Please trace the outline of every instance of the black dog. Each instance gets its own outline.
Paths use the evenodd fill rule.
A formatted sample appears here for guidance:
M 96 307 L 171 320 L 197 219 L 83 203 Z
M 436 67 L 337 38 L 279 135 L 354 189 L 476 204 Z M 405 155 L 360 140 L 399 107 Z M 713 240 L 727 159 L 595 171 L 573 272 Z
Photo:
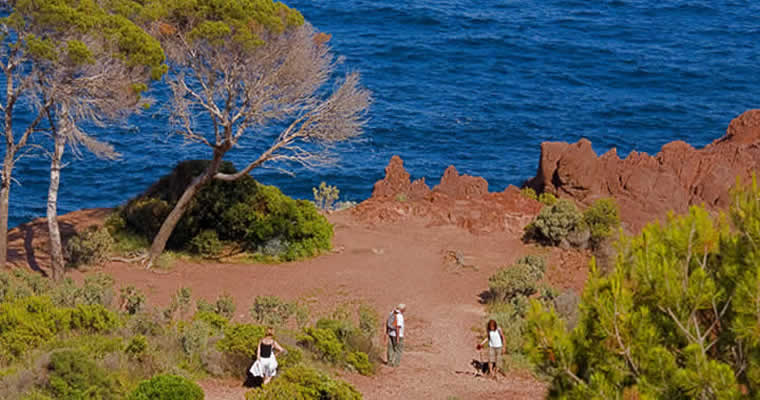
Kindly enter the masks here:
M 490 367 L 489 363 L 487 362 L 483 362 L 477 359 L 473 359 L 471 362 L 472 367 L 476 370 L 478 374 L 482 374 L 485 375 L 489 373 Z

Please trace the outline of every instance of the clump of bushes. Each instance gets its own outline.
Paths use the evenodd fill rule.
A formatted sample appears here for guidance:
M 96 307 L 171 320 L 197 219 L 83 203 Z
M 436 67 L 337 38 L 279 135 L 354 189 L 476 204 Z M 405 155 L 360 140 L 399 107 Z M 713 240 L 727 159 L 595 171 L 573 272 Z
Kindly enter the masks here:
M 202 187 L 193 199 L 168 241 L 166 248 L 176 250 L 187 250 L 204 257 L 214 258 L 219 256 L 227 243 L 244 251 L 262 254 L 275 260 L 289 261 L 312 256 L 331 247 L 333 228 L 312 202 L 304 200 L 295 200 L 286 196 L 277 187 L 262 185 L 247 175 L 233 182 L 214 180 Z M 209 162 L 197 160 L 180 162 L 169 175 L 163 177 L 142 195 L 130 201 L 119 213 L 123 222 L 111 221 L 108 228 L 114 231 L 126 230 L 137 234 L 149 240 L 153 238 L 183 191 L 194 177 L 202 173 Z M 219 168 L 222 173 L 234 173 L 236 168 L 230 163 L 226 162 Z
M 204 393 L 200 386 L 193 382 L 181 376 L 168 375 L 159 375 L 147 380 L 140 382 L 136 389 L 127 396 L 127 400 L 154 400 L 158 399 L 165 400 L 204 400 Z
M 322 210 L 327 211 L 333 210 L 333 205 L 337 200 L 339 196 L 339 192 L 338 188 L 334 186 L 328 185 L 322 181 L 318 187 L 313 188 L 314 201 L 317 207 Z
M 534 220 L 525 227 L 525 232 L 523 239 L 527 241 L 534 241 L 542 244 L 554 246 L 560 245 L 570 247 L 584 248 L 590 246 L 595 249 L 620 225 L 620 220 L 617 207 L 614 200 L 605 198 L 596 201 L 582 213 L 577 208 L 571 201 L 564 199 L 557 200 L 550 204 L 553 200 L 542 200 L 547 206 L 543 207 Z
M 556 398 L 602 398 L 723 399 L 758 398 L 760 390 L 760 315 L 757 308 L 760 283 L 760 250 L 757 240 L 760 234 L 760 187 L 754 179 L 749 186 L 737 185 L 729 215 L 731 224 L 723 218 L 715 218 L 703 207 L 691 207 L 688 214 L 679 216 L 670 215 L 665 223 L 652 223 L 634 237 L 623 237 L 619 247 L 622 254 L 615 259 L 615 267 L 609 274 L 601 274 L 592 261 L 590 277 L 580 300 L 578 323 L 571 329 L 559 316 L 556 310 L 538 303 L 533 304 L 529 314 L 527 334 L 531 358 L 552 380 L 549 391 Z
M 315 400 L 319 399 L 342 400 L 361 400 L 362 396 L 354 387 L 343 381 L 334 379 L 318 370 L 303 365 L 299 365 L 289 369 L 268 385 L 247 392 L 245 396 L 246 400 L 267 400 L 294 399 Z
M 536 292 L 538 288 L 538 282 L 543 278 L 546 267 L 544 259 L 540 256 L 528 255 L 517 260 L 513 265 L 499 270 L 489 278 L 489 289 L 491 298 L 496 301 L 506 302 L 518 296 L 530 296 Z
M 370 360 L 369 353 L 373 352 L 371 341 L 372 337 L 345 318 L 320 318 L 314 327 L 303 328 L 302 334 L 298 336 L 298 344 L 312 351 L 320 360 L 352 369 L 364 375 L 371 375 L 374 371 L 374 366 Z
M 257 296 L 254 300 L 250 313 L 254 320 L 261 324 L 268 325 L 281 325 L 287 322 L 294 313 L 296 308 L 295 304 L 283 300 L 276 296 Z
M 116 383 L 105 371 L 90 360 L 87 354 L 79 351 L 63 350 L 52 354 L 48 368 L 48 389 L 54 398 L 65 399 L 98 399 L 107 400 L 120 398 L 121 394 Z
M 99 266 L 108 261 L 112 249 L 114 245 L 114 241 L 107 229 L 92 226 L 69 239 L 64 248 L 64 254 L 69 267 L 90 266 Z

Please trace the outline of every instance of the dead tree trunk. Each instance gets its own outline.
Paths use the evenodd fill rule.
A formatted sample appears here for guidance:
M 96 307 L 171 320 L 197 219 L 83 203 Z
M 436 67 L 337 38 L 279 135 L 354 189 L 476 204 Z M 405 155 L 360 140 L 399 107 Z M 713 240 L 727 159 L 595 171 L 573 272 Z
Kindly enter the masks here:
M 218 148 L 214 152 L 214 158 L 202 175 L 195 177 L 185 190 L 166 219 L 162 224 L 152 243 L 148 257 L 147 268 L 151 267 L 164 250 L 168 240 L 192 199 L 199 190 L 214 177 L 218 170 L 223 156 L 226 151 Z
M 8 241 L 8 226 L 9 204 L 9 194 L 11 186 L 11 176 L 14 160 L 14 153 L 6 151 L 2 172 L 2 182 L 0 182 L 0 270 L 6 266 Z
M 61 161 L 65 146 L 65 139 L 53 126 L 54 144 L 54 150 L 51 158 L 50 177 L 50 181 L 47 204 L 47 219 L 49 234 L 51 265 L 52 277 L 54 281 L 59 281 L 63 278 L 64 272 L 64 259 L 62 249 L 62 243 L 57 216 L 57 201 L 60 177 L 60 171 L 62 167 Z

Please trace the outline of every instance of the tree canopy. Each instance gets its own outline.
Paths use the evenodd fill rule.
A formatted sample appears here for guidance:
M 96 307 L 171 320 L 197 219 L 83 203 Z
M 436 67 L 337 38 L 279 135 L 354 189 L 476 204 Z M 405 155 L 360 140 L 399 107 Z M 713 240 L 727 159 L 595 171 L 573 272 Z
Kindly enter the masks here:
M 736 399 L 747 395 L 755 399 L 760 398 L 760 189 L 754 180 L 735 192 L 729 216 L 713 217 L 701 207 L 692 207 L 688 215 L 670 216 L 664 224 L 652 223 L 637 236 L 622 239 L 614 272 L 604 277 L 592 266 L 592 275 L 585 288 L 580 306 L 581 320 L 571 332 L 566 331 L 563 322 L 553 310 L 546 310 L 537 302 L 529 316 L 529 349 L 534 360 L 547 372 L 554 376 L 550 397 L 573 399 L 603 398 L 608 399 Z

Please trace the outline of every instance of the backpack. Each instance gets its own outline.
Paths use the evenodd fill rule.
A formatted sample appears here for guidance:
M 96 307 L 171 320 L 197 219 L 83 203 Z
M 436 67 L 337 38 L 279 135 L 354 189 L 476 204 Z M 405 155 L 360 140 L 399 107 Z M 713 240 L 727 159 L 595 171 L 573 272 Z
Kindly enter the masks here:
M 396 309 L 392 310 L 387 319 L 386 326 L 386 330 L 389 332 L 395 332 L 396 328 L 395 324 L 396 320 L 396 315 L 395 317 Z

